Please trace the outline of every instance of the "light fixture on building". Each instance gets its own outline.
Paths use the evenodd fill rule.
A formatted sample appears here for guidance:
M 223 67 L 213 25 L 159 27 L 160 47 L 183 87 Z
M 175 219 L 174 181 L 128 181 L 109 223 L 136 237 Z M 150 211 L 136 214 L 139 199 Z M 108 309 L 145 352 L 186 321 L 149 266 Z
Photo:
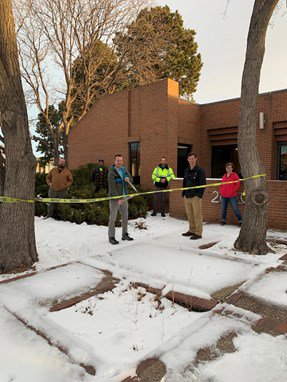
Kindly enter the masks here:
M 265 124 L 264 116 L 264 112 L 260 112 L 259 115 L 259 129 L 264 129 L 264 122 Z

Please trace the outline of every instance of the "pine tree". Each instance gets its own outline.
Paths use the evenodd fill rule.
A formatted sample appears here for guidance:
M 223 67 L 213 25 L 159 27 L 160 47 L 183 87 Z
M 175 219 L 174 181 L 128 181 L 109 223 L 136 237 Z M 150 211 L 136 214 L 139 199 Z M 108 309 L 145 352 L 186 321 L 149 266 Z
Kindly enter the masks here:
M 38 121 L 36 125 L 35 134 L 37 135 L 33 135 L 33 140 L 37 143 L 36 150 L 42 154 L 39 159 L 40 166 L 45 166 L 47 163 L 63 154 L 63 143 L 62 134 L 59 130 L 59 126 L 61 122 L 62 118 L 62 114 L 61 109 L 62 105 L 60 104 L 57 110 L 53 105 L 49 105 L 49 120 L 52 124 L 50 127 L 47 121 L 45 116 L 42 112 L 38 114 Z
M 125 65 L 123 72 L 124 81 L 121 87 L 126 88 L 133 87 L 169 77 L 179 82 L 181 95 L 191 98 L 196 89 L 202 66 L 201 55 L 197 52 L 198 46 L 194 39 L 196 32 L 193 30 L 184 28 L 182 18 L 178 11 L 172 12 L 168 6 L 162 7 L 158 6 L 153 8 L 146 8 L 140 12 L 136 20 L 128 26 L 126 33 L 120 33 L 116 35 L 114 42 L 117 47 L 117 52 L 119 56 L 124 57 Z

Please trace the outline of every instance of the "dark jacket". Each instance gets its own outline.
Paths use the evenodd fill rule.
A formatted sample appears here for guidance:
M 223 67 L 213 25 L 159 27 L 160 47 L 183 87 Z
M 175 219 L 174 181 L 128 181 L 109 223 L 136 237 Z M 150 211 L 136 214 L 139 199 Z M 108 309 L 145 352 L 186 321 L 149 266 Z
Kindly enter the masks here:
M 189 167 L 185 170 L 184 174 L 183 183 L 183 187 L 192 187 L 206 184 L 206 178 L 205 173 L 203 169 L 196 165 L 191 171 L 190 167 Z M 205 188 L 200 188 L 198 189 L 184 190 L 181 195 L 187 198 L 191 198 L 195 196 L 202 198 Z
M 127 176 L 129 179 L 130 183 L 132 183 L 132 178 L 131 176 L 124 166 L 122 166 L 123 172 L 123 178 L 120 176 L 114 164 L 109 168 L 108 177 L 108 195 L 111 196 L 119 196 L 128 194 L 127 189 L 127 184 L 124 180 Z
M 92 179 L 95 185 L 95 191 L 97 192 L 101 189 L 107 190 L 108 188 L 108 171 L 106 167 L 104 166 L 97 166 L 92 172 Z

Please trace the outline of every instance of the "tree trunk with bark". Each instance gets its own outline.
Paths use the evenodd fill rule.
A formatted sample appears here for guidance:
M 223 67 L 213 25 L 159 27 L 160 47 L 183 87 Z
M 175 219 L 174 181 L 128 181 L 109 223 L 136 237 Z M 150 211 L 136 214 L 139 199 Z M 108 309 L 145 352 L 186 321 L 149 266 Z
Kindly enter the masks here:
M 54 165 L 57 166 L 58 166 L 59 162 L 59 135 L 58 131 L 56 131 L 53 136 L 53 145 L 54 161 Z
M 68 141 L 69 137 L 65 132 L 63 135 L 63 144 L 64 152 L 64 156 L 66 163 L 67 168 L 69 164 L 69 152 Z
M 265 49 L 265 38 L 269 22 L 275 8 L 279 0 L 255 0 L 253 11 L 251 18 L 248 36 L 245 62 L 242 79 L 241 93 L 240 113 L 238 135 L 238 149 L 241 171 L 244 177 L 248 177 L 257 174 L 261 174 L 265 172 L 264 167 L 260 159 L 257 147 L 256 136 L 256 131 L 258 127 L 258 96 L 261 70 Z M 269 196 L 267 190 L 266 178 L 262 177 L 256 179 L 252 179 L 245 182 L 246 200 L 246 207 L 242 227 L 239 235 L 234 245 L 236 249 L 255 254 L 263 255 L 270 251 L 266 243 L 266 239 L 268 215 L 268 206 Z
M 18 58 L 14 21 L 12 11 L 11 0 L 1 0 L 0 5 L 0 123 L 5 142 L 5 172 L 4 195 L 6 196 L 24 199 L 30 199 L 34 198 L 35 178 L 35 158 L 32 151 L 29 133 L 27 111 L 21 81 Z M 34 203 L 19 202 L 21 203 L 1 203 L 0 208 L 0 273 L 30 267 L 37 259 L 34 226 Z

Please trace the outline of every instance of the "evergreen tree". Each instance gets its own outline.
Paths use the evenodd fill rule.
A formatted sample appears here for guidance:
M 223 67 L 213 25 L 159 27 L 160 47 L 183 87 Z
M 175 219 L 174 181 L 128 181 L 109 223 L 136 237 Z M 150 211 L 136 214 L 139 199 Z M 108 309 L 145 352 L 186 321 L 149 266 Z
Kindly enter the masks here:
M 168 6 L 162 7 L 158 6 L 153 8 L 146 8 L 140 12 L 136 20 L 128 26 L 126 33 L 118 33 L 114 39 L 114 43 L 117 48 L 117 54 L 125 59 L 125 66 L 123 72 L 123 76 L 124 80 L 122 84 L 123 89 L 133 87 L 169 77 L 179 82 L 181 95 L 190 98 L 195 91 L 200 75 L 200 71 L 202 67 L 201 55 L 197 52 L 198 46 L 194 39 L 196 32 L 193 30 L 184 28 L 182 18 L 178 11 L 172 12 Z
M 32 139 L 37 143 L 37 151 L 42 154 L 39 159 L 40 166 L 44 166 L 56 157 L 58 158 L 63 153 L 63 149 L 61 133 L 59 131 L 59 126 L 61 122 L 62 118 L 62 114 L 61 110 L 62 106 L 60 103 L 58 109 L 51 105 L 49 107 L 49 120 L 52 124 L 50 127 L 45 116 L 42 112 L 38 114 L 38 121 L 36 125 L 35 134 Z M 56 154 L 55 156 L 55 145 L 57 141 L 57 145 Z

